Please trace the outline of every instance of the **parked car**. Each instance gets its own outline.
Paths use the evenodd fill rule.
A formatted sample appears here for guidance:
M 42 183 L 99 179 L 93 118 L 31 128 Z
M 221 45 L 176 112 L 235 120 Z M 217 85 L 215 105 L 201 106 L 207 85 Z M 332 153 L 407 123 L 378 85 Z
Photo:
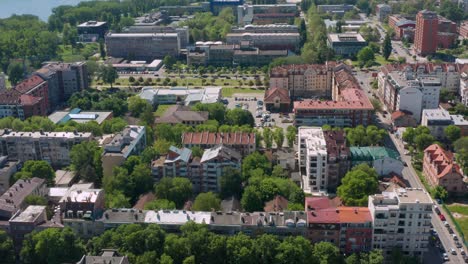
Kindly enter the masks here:
M 453 229 L 449 226 L 450 227 L 447 227 L 449 234 L 454 234 L 454 233 Z
M 457 252 L 454 250 L 456 249 L 450 248 L 450 251 L 452 255 L 457 255 Z
M 443 259 L 444 261 L 448 261 L 449 260 L 448 255 L 447 253 L 443 253 Z
M 458 241 L 458 238 L 456 234 L 452 234 L 452 239 L 453 237 L 454 241 Z
M 437 208 L 439 207 L 435 205 L 434 207 L 434 211 L 438 214 L 440 214 L 441 213 L 439 208 Z
M 446 221 L 443 222 L 444 226 L 449 227 L 449 223 Z M 443 216 L 443 215 L 442 214 L 442 216 Z
M 459 241 L 455 241 L 455 244 L 457 248 L 462 248 L 463 247 L 461 243 Z
M 439 214 L 439 217 L 441 221 L 446 221 L 446 219 L 444 215 L 443 214 Z

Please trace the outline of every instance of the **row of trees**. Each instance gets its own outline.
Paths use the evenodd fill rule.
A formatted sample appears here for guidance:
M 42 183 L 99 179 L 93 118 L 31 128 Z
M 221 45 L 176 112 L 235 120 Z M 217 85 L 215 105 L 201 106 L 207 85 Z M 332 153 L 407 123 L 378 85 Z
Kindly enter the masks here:
M 182 24 L 189 27 L 190 33 L 190 38 L 191 42 L 212 40 L 216 41 L 225 39 L 226 34 L 230 32 L 235 20 L 232 9 L 230 8 L 225 8 L 216 16 L 209 12 L 199 13 L 195 14 L 194 18 L 186 21 Z
M 336 246 L 328 242 L 313 244 L 302 236 L 281 238 L 268 234 L 263 234 L 253 238 L 241 233 L 231 236 L 218 235 L 209 231 L 207 225 L 201 225 L 190 222 L 181 227 L 179 234 L 169 234 L 165 232 L 157 225 L 141 225 L 133 224 L 120 226 L 92 239 L 86 245 L 70 228 L 58 229 L 47 229 L 37 233 L 35 232 L 27 236 L 20 254 L 20 259 L 22 263 L 52 264 L 77 262 L 83 254 L 94 255 L 99 255 L 103 249 L 110 248 L 117 249 L 120 254 L 128 256 L 130 263 L 141 264 L 151 264 L 155 263 L 168 264 L 239 264 L 260 263 L 283 264 L 289 263 L 308 264 L 330 263 L 345 264 L 365 263 L 370 264 L 380 264 L 385 262 L 381 251 L 372 251 L 368 253 L 353 254 L 345 258 Z M 15 263 L 15 257 L 12 241 L 5 232 L 0 231 L 0 256 L 3 256 L 2 263 Z
M 67 103 L 73 108 L 79 108 L 83 110 L 108 110 L 112 111 L 114 117 L 120 117 L 126 114 L 128 110 L 128 104 L 127 99 L 130 95 L 124 91 L 110 92 L 95 90 L 92 91 L 86 90 L 81 92 L 73 94 Z

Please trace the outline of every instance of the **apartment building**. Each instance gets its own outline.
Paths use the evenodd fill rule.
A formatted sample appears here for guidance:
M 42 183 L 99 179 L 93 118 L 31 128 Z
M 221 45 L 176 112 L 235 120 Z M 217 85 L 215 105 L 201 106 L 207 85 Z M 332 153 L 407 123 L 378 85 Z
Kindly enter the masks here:
M 231 29 L 231 33 L 298 33 L 299 29 L 297 25 L 281 24 L 267 24 L 263 25 L 248 25 L 241 27 L 234 27 Z
M 328 156 L 325 138 L 323 131 L 320 127 L 298 127 L 298 140 L 299 166 L 302 179 L 301 188 L 307 193 L 313 193 L 326 192 L 328 184 L 327 170 L 328 168 L 327 164 Z
M 466 106 L 468 106 L 468 64 L 466 64 L 466 66 L 461 67 L 460 80 L 460 84 L 459 93 L 461 97 L 461 102 Z
M 360 33 L 329 33 L 327 39 L 327 44 L 330 48 L 334 50 L 335 55 L 339 55 L 345 57 L 356 56 L 361 49 L 367 46 L 367 43 Z
M 9 226 L 9 233 L 16 247 L 21 248 L 23 242 L 26 235 L 38 229 L 38 226 L 47 222 L 46 206 L 30 205 L 24 211 L 16 213 L 8 222 Z
M 339 245 L 340 251 L 349 254 L 363 252 L 368 252 L 372 250 L 372 235 L 373 237 L 372 219 L 370 211 L 367 207 L 351 207 L 341 206 L 337 208 L 340 227 L 340 241 Z
M 246 25 L 253 24 L 257 25 L 274 24 L 289 24 L 294 21 L 294 18 L 298 16 L 299 12 L 297 4 L 283 4 L 261 5 L 253 5 L 245 4 L 237 7 L 237 23 L 240 25 Z
M 436 109 L 427 109 L 423 110 L 421 125 L 425 126 L 429 128 L 432 135 L 438 139 L 446 139 L 445 131 L 444 131 L 447 126 L 451 125 L 455 125 L 461 129 L 461 136 L 468 136 L 468 121 L 466 121 L 463 115 L 451 115 L 447 110 L 440 108 Z
M 402 16 L 403 15 L 395 14 L 394 15 L 390 15 L 388 18 L 388 24 L 390 28 L 392 28 L 395 33 L 394 39 L 399 40 L 403 39 L 404 38 L 408 40 L 413 40 L 414 38 L 416 23 L 415 21 Z
M 346 143 L 346 137 L 344 131 L 335 131 L 323 131 L 325 139 L 327 152 L 328 156 L 327 163 L 327 176 L 328 180 L 327 188 L 328 192 L 335 193 L 337 188 L 340 184 L 342 179 L 349 170 L 350 166 L 349 157 L 350 159 L 350 150 Z
M 135 25 L 133 26 L 127 27 L 123 29 L 124 34 L 125 33 L 176 33 L 178 36 L 180 40 L 180 48 L 182 49 L 186 49 L 189 44 L 190 40 L 189 29 L 187 26 L 180 27 L 168 26 L 143 25 Z
M 372 217 L 373 229 L 373 236 L 372 249 L 381 249 L 385 258 L 390 257 L 394 248 L 399 248 L 404 255 L 419 257 L 422 260 L 423 253 L 427 251 L 429 242 L 433 201 L 428 194 L 424 190 L 415 188 L 399 188 L 390 192 L 386 192 L 369 196 L 369 201 L 368 206 Z
M 412 71 L 407 70 L 403 72 L 389 72 L 388 74 L 380 73 L 378 79 L 379 90 L 378 92 L 381 99 L 388 110 L 392 112 L 400 110 L 401 111 L 407 111 L 411 113 L 416 121 L 420 122 L 423 109 L 437 109 L 439 105 L 439 97 L 441 86 L 440 78 L 436 77 L 422 76 L 424 77 L 415 76 Z
M 444 187 L 451 195 L 463 195 L 468 191 L 464 179 L 464 175 L 459 165 L 455 161 L 453 153 L 445 150 L 437 144 L 433 144 L 424 150 L 423 167 L 423 174 L 427 180 L 427 181 L 432 187 L 440 186 Z
M 435 53 L 438 48 L 448 48 L 452 47 L 457 37 L 457 28 L 456 23 L 438 15 L 433 11 L 423 10 L 418 13 L 416 17 L 416 26 L 414 46 L 417 53 L 423 56 L 429 55 Z
M 152 61 L 155 59 L 161 59 L 168 55 L 175 57 L 179 56 L 181 48 L 181 40 L 178 33 L 108 33 L 105 38 L 108 57 L 109 56 L 120 58 L 139 60 Z
M 218 133 L 214 132 L 186 132 L 182 134 L 182 143 L 183 147 L 190 148 L 197 146 L 203 149 L 213 148 L 219 145 L 223 145 L 234 150 L 238 151 L 242 156 L 246 156 L 256 151 L 256 138 L 254 133 L 236 132 L 229 132 L 225 133 L 221 132 Z
M 171 124 L 173 125 L 178 124 L 182 124 L 186 125 L 193 126 L 199 125 L 204 123 L 208 120 L 209 112 L 207 111 L 192 111 L 191 108 L 192 107 L 177 105 L 169 107 L 162 116 L 155 119 L 155 124 Z
M 127 256 L 123 256 L 119 255 L 117 251 L 112 249 L 102 249 L 103 253 L 99 256 L 83 255 L 83 257 L 76 263 L 79 264 L 91 264 L 102 263 L 106 263 L 113 264 L 111 263 L 120 264 L 130 264 L 130 263 Z
M 143 151 L 146 146 L 146 128 L 143 126 L 139 126 L 129 125 L 124 128 L 121 132 L 111 135 L 107 136 L 102 139 L 101 144 L 104 149 L 101 159 L 102 160 L 103 174 L 105 176 L 111 176 L 114 167 L 122 164 L 129 156 L 134 155 L 139 155 Z
M 226 43 L 239 45 L 243 42 L 250 42 L 252 46 L 264 50 L 286 50 L 297 51 L 300 47 L 299 48 L 300 40 L 300 33 L 255 33 L 247 32 L 245 33 L 228 33 L 226 36 Z
M 16 132 L 8 130 L 2 130 L 0 133 L 0 150 L 3 155 L 8 156 L 9 159 L 24 162 L 28 160 L 43 160 L 48 162 L 54 167 L 62 167 L 70 165 L 71 161 L 70 156 L 70 152 L 73 146 L 82 142 L 92 140 L 92 134 L 87 132 Z
M 291 98 L 295 99 L 300 98 L 323 97 L 331 97 L 332 87 L 332 77 L 334 69 L 334 64 L 328 62 L 324 65 L 313 64 L 307 65 L 284 65 L 275 67 L 270 70 L 270 88 L 279 88 L 288 90 Z
M 0 197 L 0 220 L 8 220 L 19 211 L 25 209 L 26 205 L 24 201 L 27 196 L 31 195 L 35 195 L 44 197 L 47 193 L 47 190 L 44 179 L 33 177 L 34 178 L 23 180 L 19 180 L 14 184 L 4 193 Z
M 6 192 L 7 191 L 10 185 L 10 180 L 12 175 L 13 176 L 20 168 L 20 164 L 18 161 L 8 160 L 8 156 L 0 156 L 0 195 Z
M 52 110 L 64 104 L 73 94 L 89 88 L 88 74 L 86 62 L 75 62 L 71 63 L 57 62 L 46 62 L 40 69 L 33 73 L 34 74 L 39 76 L 48 82 L 48 94 L 49 108 Z
M 80 218 L 96 219 L 101 217 L 104 207 L 105 200 L 104 197 L 104 190 L 102 189 L 87 188 L 87 186 L 80 184 L 76 184 L 69 188 L 66 193 L 59 202 L 62 215 L 62 218 L 75 218 L 82 219 Z
M 151 170 L 156 182 L 163 177 L 189 177 L 189 169 L 190 163 L 192 159 L 192 151 L 187 148 L 178 148 L 174 146 L 171 146 L 166 156 L 152 161 Z

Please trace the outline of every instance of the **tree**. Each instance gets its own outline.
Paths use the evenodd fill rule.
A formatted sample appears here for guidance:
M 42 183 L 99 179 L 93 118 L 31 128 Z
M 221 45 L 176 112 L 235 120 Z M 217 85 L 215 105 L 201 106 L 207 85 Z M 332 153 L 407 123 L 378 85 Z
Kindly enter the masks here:
M 263 131 L 263 138 L 267 149 L 272 147 L 273 139 L 273 134 L 270 128 L 264 128 Z
M 262 211 L 264 205 L 261 193 L 259 191 L 256 187 L 252 186 L 247 186 L 244 191 L 241 201 L 242 208 L 247 212 Z
M 281 243 L 277 248 L 277 254 L 275 257 L 275 263 L 281 264 L 298 263 L 315 263 L 316 258 L 312 255 L 313 250 L 312 246 L 308 240 L 301 236 L 295 237 L 288 237 L 284 240 Z
M 282 167 L 282 166 L 278 164 L 273 167 L 272 173 L 272 177 L 285 178 L 287 178 L 287 174 L 286 173 Z
M 242 166 L 242 176 L 244 180 L 248 180 L 251 176 L 252 171 L 256 169 L 261 169 L 264 173 L 269 174 L 271 170 L 271 164 L 267 157 L 263 155 L 258 152 L 253 152 L 255 153 L 250 154 L 243 159 Z
M 26 205 L 41 205 L 45 206 L 47 205 L 47 201 L 44 197 L 36 195 L 27 195 L 24 201 Z
M 26 236 L 20 253 L 21 263 L 36 263 L 40 264 L 72 262 L 76 262 L 81 258 L 84 253 L 84 247 L 81 241 L 77 236 L 70 228 L 67 227 L 62 229 L 54 228 L 46 229 L 40 232 L 34 232 Z
M 64 44 L 66 45 L 70 45 L 73 47 L 75 47 L 77 43 L 78 35 L 78 33 L 76 27 L 72 27 L 69 23 L 65 23 L 62 30 L 62 39 Z
M 386 61 L 390 57 L 392 50 L 392 45 L 391 41 L 390 34 L 387 33 L 383 42 L 382 49 L 382 54 Z
M 373 62 L 375 60 L 375 56 L 373 50 L 369 47 L 365 47 L 359 51 L 357 55 L 357 58 L 361 67 L 366 66 L 370 66 Z
M 156 199 L 156 200 L 146 203 L 144 207 L 146 211 L 147 210 L 167 210 L 176 209 L 176 207 L 175 203 L 166 199 Z
M 12 240 L 5 231 L 1 230 L 0 233 L 0 259 L 3 261 L 1 262 L 7 264 L 11 264 L 15 263 L 15 254 L 13 242 Z
M 109 65 L 103 65 L 99 67 L 98 76 L 98 78 L 103 80 L 104 83 L 110 84 L 111 88 L 116 79 L 118 79 L 119 76 L 115 68 L 113 68 L 111 64 L 107 64 Z
M 216 210 L 214 211 L 219 211 L 221 207 L 221 200 L 215 194 L 211 192 L 206 192 L 208 193 L 200 193 L 196 198 L 192 207 L 193 210 L 198 211 L 211 211 Z
M 104 46 L 104 42 L 105 41 L 101 40 L 99 42 L 99 48 L 100 56 L 103 60 L 106 56 L 106 51 Z
M 203 149 L 198 146 L 195 146 L 191 148 L 192 154 L 193 157 L 197 157 L 201 158 L 202 157 L 204 152 Z
M 24 68 L 22 64 L 17 62 L 12 62 L 14 63 L 10 63 L 7 70 L 8 78 L 11 84 L 14 85 L 15 85 L 23 78 L 24 74 Z
M 73 146 L 70 152 L 71 165 L 73 169 L 76 173 L 79 178 L 87 182 L 92 182 L 100 184 L 102 177 L 102 167 L 101 158 L 102 150 L 95 141 L 86 141 L 79 144 Z
M 295 127 L 293 126 L 288 126 L 287 129 L 286 137 L 288 142 L 288 146 L 291 148 L 293 148 L 295 139 L 296 139 L 297 133 L 297 131 Z
M 339 263 L 342 261 L 342 257 L 340 253 L 338 248 L 329 242 L 319 242 L 314 245 L 313 252 L 314 257 L 318 259 L 320 264 L 333 263 Z
M 338 195 L 347 206 L 365 206 L 369 195 L 374 194 L 377 189 L 378 185 L 378 177 L 377 172 L 366 164 L 361 164 L 356 166 L 350 171 L 346 174 L 337 190 Z
M 245 110 L 237 108 L 235 109 L 231 109 L 227 110 L 226 117 L 226 123 L 233 126 L 237 125 L 240 126 L 244 125 L 248 125 L 252 127 L 254 126 L 254 119 L 250 111 Z
M 21 171 L 23 173 L 18 173 L 14 176 L 15 181 L 21 179 L 28 179 L 34 177 L 45 179 L 48 186 L 52 186 L 54 185 L 55 177 L 55 172 L 51 166 L 50 164 L 45 161 L 41 160 L 29 160 L 25 162 L 23 167 Z
M 176 61 L 172 56 L 168 55 L 166 55 L 163 60 L 163 63 L 167 69 L 172 69 L 173 65 L 177 62 Z
M 448 139 L 452 143 L 458 140 L 461 136 L 461 129 L 458 127 L 454 125 L 448 125 L 444 130 L 445 135 Z
M 425 149 L 430 145 L 434 143 L 435 139 L 432 135 L 428 134 L 419 134 L 421 135 L 417 135 L 414 139 L 414 143 L 415 143 L 417 148 L 419 151 L 423 151 Z
M 221 175 L 220 181 L 221 193 L 220 191 L 221 198 L 228 198 L 232 196 L 239 198 L 241 196 L 242 186 L 242 179 L 241 175 L 240 170 L 232 168 L 233 167 L 226 167 L 223 172 L 222 177 Z
M 128 99 L 128 109 L 134 117 L 139 117 L 145 110 L 148 106 L 152 111 L 152 107 L 149 103 L 149 102 L 144 99 L 143 99 L 138 96 L 133 96 Z
M 117 190 L 113 190 L 115 191 L 107 192 L 105 196 L 105 200 L 106 208 L 127 208 L 131 207 L 130 200 L 130 198 L 126 197 L 123 193 L 123 192 Z
M 190 256 L 184 259 L 183 263 L 181 264 L 196 264 L 195 260 L 195 256 L 191 255 L 193 256 Z
M 276 144 L 278 149 L 282 147 L 284 140 L 284 133 L 282 128 L 276 128 L 273 133 L 273 138 Z
M 436 199 L 439 199 L 443 201 L 448 197 L 448 193 L 446 189 L 443 187 L 439 185 L 433 189 L 433 194 Z
M 253 242 L 251 238 L 246 235 L 242 233 L 235 234 L 237 235 L 228 237 L 226 245 L 226 252 L 229 257 L 227 262 L 230 264 L 240 263 L 251 264 L 255 263 L 253 248 Z
M 191 197 L 192 193 L 192 184 L 188 179 L 179 177 L 170 178 L 168 177 L 163 177 L 160 181 L 155 187 L 156 196 L 160 199 L 166 199 L 175 203 L 177 208 L 182 208 L 185 202 Z
M 262 234 L 261 236 L 257 237 L 254 244 L 253 245 L 253 250 L 256 257 L 259 261 L 261 263 L 274 263 L 275 261 L 275 256 L 278 252 L 277 249 L 280 244 L 280 242 L 277 238 L 276 236 L 268 234 Z
M 453 144 L 456 152 L 456 159 L 462 168 L 464 173 L 468 173 L 468 137 L 463 137 L 459 139 Z

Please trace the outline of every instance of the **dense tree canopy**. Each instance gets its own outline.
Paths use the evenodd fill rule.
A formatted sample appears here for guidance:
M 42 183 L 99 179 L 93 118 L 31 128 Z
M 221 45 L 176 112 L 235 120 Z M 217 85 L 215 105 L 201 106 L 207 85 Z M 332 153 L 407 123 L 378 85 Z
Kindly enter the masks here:
M 218 16 L 215 16 L 209 12 L 199 13 L 195 14 L 194 18 L 186 21 L 182 24 L 188 26 L 190 30 L 190 37 L 192 42 L 199 41 L 216 40 L 221 40 L 225 39 L 226 34 L 230 32 L 235 20 L 232 9 L 230 8 L 225 8 L 220 12 Z
M 369 146 L 382 145 L 384 138 L 388 133 L 383 129 L 378 129 L 376 126 L 372 125 L 365 127 L 360 125 L 354 128 L 345 128 L 347 142 L 348 142 L 350 146 Z
M 211 192 L 207 192 L 205 193 L 201 193 L 197 195 L 193 204 L 192 209 L 192 210 L 199 211 L 214 211 L 212 210 L 219 211 L 221 208 L 221 201 L 215 193 Z
M 184 204 L 192 195 L 192 185 L 190 181 L 186 178 L 178 177 L 170 178 L 172 177 L 163 177 L 155 186 L 155 190 L 156 196 L 160 199 L 166 199 L 175 203 L 177 208 L 182 208 Z
M 360 165 L 353 167 L 353 169 L 346 174 L 337 190 L 338 195 L 346 206 L 366 206 L 367 204 L 368 196 L 376 193 L 378 185 L 378 176 L 377 172 L 366 164 L 360 164 Z
M 102 165 L 101 158 L 102 150 L 95 141 L 86 141 L 79 144 L 73 146 L 70 152 L 70 156 L 72 168 L 76 173 L 79 178 L 85 181 L 100 184 L 102 179 Z
M 13 241 L 5 231 L 1 230 L 0 233 L 0 258 L 2 261 L 2 263 L 9 264 L 17 263 L 15 261 L 15 255 Z
M 45 179 L 48 186 L 53 186 L 55 179 L 55 172 L 49 163 L 45 161 L 41 160 L 29 160 L 25 162 L 23 167 L 20 172 L 16 173 L 14 176 L 14 181 L 21 179 L 28 179 L 34 177 Z

